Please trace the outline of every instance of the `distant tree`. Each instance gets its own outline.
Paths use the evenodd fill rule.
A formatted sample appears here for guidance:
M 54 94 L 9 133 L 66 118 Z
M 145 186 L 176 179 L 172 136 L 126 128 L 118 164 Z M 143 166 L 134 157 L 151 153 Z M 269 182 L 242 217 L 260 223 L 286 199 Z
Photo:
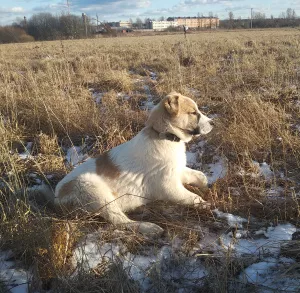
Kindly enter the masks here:
M 290 8 L 289 7 L 286 11 L 286 18 L 289 19 L 295 19 L 296 17 L 296 13 L 294 9 Z
M 281 19 L 285 19 L 286 17 L 286 16 L 285 12 L 281 12 L 279 15 L 280 20 Z
M 162 16 L 158 18 L 158 21 L 164 21 L 166 19 L 164 18 L 166 17 Z
M 40 14 L 35 14 L 28 20 L 27 25 L 27 32 L 37 40 L 51 40 L 60 39 L 81 38 L 86 36 L 85 29 L 85 24 L 81 16 L 74 15 L 70 14 L 63 14 L 59 16 L 54 16 L 49 13 L 38 13 Z M 87 28 L 88 35 L 91 35 L 91 20 L 87 16 L 86 20 Z
M 59 32 L 61 36 L 61 37 L 70 39 L 71 38 L 77 38 L 84 37 L 85 35 L 85 27 L 83 22 L 82 17 L 75 15 L 71 15 L 65 14 L 67 15 L 61 15 L 59 18 Z M 90 27 L 90 19 L 88 18 L 86 19 L 88 27 Z M 90 32 L 90 30 L 87 31 Z
M 229 20 L 232 21 L 234 20 L 234 15 L 232 11 L 231 10 L 228 14 Z
M 28 31 L 29 34 L 33 36 L 36 40 L 52 40 L 56 39 L 59 35 L 59 23 L 58 18 L 49 13 L 40 13 L 32 16 L 28 21 L 27 27 Z
M 0 43 L 12 43 L 29 42 L 34 41 L 34 38 L 26 33 L 24 29 L 20 27 L 15 26 L 16 23 L 14 23 L 14 26 L 8 26 L 0 27 Z
M 139 18 L 136 18 L 136 25 L 138 29 L 142 29 L 143 25 L 143 20 L 142 22 L 141 18 L 137 17 Z
M 233 28 L 234 26 L 234 15 L 232 11 L 231 10 L 228 14 L 229 20 L 229 24 L 230 28 Z
M 260 19 L 261 20 L 262 19 L 266 19 L 266 17 L 265 13 L 258 12 L 254 12 L 252 17 L 254 18 L 252 19 Z

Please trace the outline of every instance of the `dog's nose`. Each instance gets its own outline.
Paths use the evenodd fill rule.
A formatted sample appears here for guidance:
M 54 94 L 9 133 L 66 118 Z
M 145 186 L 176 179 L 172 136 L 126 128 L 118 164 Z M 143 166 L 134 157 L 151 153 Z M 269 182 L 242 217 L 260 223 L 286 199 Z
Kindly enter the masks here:
M 209 122 L 211 126 L 215 126 L 215 122 L 212 120 L 209 121 Z

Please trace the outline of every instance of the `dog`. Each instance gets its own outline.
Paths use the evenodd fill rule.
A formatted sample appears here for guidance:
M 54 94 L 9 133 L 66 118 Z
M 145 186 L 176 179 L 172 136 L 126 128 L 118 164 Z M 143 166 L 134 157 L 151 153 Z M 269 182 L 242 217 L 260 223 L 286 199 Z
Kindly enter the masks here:
M 57 185 L 55 191 L 55 196 L 48 189 L 46 196 L 54 202 L 54 206 L 65 214 L 83 212 L 90 214 L 99 214 L 106 220 L 115 225 L 122 225 L 146 235 L 159 235 L 164 231 L 161 227 L 153 223 L 134 221 L 128 218 L 125 213 L 156 200 L 160 200 L 192 206 L 210 206 L 202 198 L 186 189 L 183 184 L 189 184 L 202 188 L 206 188 L 208 184 L 207 178 L 204 173 L 186 167 L 185 143 L 189 142 L 193 137 L 209 133 L 213 127 L 212 120 L 200 112 L 195 102 L 191 99 L 176 92 L 172 92 L 164 98 L 151 111 L 145 126 L 133 139 L 81 164 L 63 178 Z

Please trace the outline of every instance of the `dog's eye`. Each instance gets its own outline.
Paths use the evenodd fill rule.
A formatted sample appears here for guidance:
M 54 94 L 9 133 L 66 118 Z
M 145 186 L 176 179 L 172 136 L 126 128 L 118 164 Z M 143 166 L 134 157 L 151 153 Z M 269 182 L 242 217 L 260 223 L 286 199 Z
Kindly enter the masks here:
M 194 112 L 190 112 L 189 114 L 193 115 L 197 115 L 198 114 L 195 110 Z

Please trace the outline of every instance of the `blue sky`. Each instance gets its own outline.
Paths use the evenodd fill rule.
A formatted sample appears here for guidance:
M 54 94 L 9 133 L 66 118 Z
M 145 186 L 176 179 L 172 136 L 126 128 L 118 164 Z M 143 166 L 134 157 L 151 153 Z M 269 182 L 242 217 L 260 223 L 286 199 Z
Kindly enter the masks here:
M 254 8 L 254 11 L 265 13 L 268 17 L 272 14 L 276 17 L 288 8 L 293 8 L 300 17 L 300 0 L 200 0 L 69 0 L 71 13 L 78 14 L 85 12 L 88 16 L 95 17 L 97 13 L 100 20 L 112 21 L 127 20 L 131 17 L 134 21 L 138 16 L 143 19 L 147 17 L 153 18 L 175 16 L 195 16 L 199 13 L 207 16 L 210 12 L 222 19 L 228 18 L 229 11 L 233 12 L 235 17 L 247 18 L 250 14 L 250 7 Z M 25 16 L 29 18 L 32 14 L 42 12 L 50 12 L 56 14 L 67 13 L 67 0 L 16 0 L 12 1 L 4 0 L 0 0 L 0 25 L 5 25 Z

